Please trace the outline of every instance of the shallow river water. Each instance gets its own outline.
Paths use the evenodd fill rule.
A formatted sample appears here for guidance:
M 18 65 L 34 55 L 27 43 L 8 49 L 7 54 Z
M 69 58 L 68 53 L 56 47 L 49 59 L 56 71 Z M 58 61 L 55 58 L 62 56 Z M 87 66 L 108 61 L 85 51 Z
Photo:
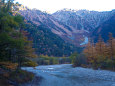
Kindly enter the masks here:
M 72 64 L 64 64 L 60 65 L 56 65 L 42 66 L 38 66 L 35 68 L 29 67 L 25 67 L 21 69 L 26 70 L 32 72 L 36 74 L 36 76 L 41 76 L 43 78 L 40 83 L 40 85 L 36 84 L 34 84 L 34 83 L 30 85 L 28 83 L 28 86 L 115 86 L 115 72 L 100 70 L 94 70 L 86 68 L 76 67 L 78 68 L 74 68 L 70 65 Z

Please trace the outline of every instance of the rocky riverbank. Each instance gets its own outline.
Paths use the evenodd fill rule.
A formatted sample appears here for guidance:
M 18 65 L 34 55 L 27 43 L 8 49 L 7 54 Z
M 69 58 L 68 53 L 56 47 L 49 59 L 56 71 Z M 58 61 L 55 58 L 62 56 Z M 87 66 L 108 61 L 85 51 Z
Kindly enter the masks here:
M 32 81 L 19 85 L 20 86 L 40 86 L 40 83 L 42 79 L 42 77 L 35 76 Z

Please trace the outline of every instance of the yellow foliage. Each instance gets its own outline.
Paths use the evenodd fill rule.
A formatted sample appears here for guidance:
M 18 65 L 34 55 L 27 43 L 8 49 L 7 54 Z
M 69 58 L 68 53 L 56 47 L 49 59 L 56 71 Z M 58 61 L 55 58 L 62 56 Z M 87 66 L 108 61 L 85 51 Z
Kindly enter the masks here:
M 18 64 L 17 63 L 7 62 L 0 62 L 0 65 L 6 68 L 11 70 L 15 70 L 17 68 Z

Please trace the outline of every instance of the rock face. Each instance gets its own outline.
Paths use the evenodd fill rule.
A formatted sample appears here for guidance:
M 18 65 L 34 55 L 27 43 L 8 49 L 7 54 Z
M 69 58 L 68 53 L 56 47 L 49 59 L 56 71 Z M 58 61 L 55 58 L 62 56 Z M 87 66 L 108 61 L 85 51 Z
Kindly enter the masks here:
M 71 35 L 71 33 L 72 29 L 66 25 L 65 25 L 57 20 L 51 15 L 44 12 L 42 12 L 39 10 L 34 9 L 32 10 L 29 9 L 27 10 L 20 11 L 21 15 L 23 15 L 24 16 L 26 20 L 30 21 L 39 26 L 39 25 L 43 25 L 50 29 L 51 29 L 52 32 L 59 35 L 60 36 L 65 35 L 66 34 Z
M 92 29 L 92 27 L 91 27 L 89 22 L 80 15 L 79 15 L 74 11 L 69 10 L 71 11 L 66 11 L 65 9 L 63 10 L 58 11 L 52 15 L 58 20 L 69 26 L 75 30 L 86 30 L 91 31 Z
M 61 10 L 54 13 L 53 16 L 60 21 L 67 25 L 74 27 L 76 29 L 83 29 L 91 31 L 91 30 L 96 28 L 97 27 L 105 21 L 109 19 L 115 12 L 114 10 L 112 11 L 107 11 L 101 12 L 95 11 L 81 10 L 76 10 L 78 11 L 74 10 L 70 10 L 64 9 L 65 10 Z
M 87 20 L 91 27 L 94 29 L 107 20 L 113 15 L 114 15 L 115 11 L 114 10 L 110 11 L 106 11 L 102 12 L 94 11 L 82 10 L 80 10 L 75 13 L 79 15 L 82 17 L 86 20 Z
M 77 46 L 81 46 L 79 45 L 85 40 L 85 36 L 89 37 L 90 35 L 91 37 L 92 32 L 95 31 L 95 27 L 96 28 L 104 22 L 108 20 L 112 17 L 115 12 L 115 10 L 111 11 L 99 12 L 95 11 L 81 10 L 70 10 L 66 9 L 58 11 L 52 14 L 49 14 L 45 12 L 43 12 L 39 10 L 34 9 L 30 10 L 31 9 L 27 9 L 25 10 L 20 10 L 19 13 L 25 17 L 25 19 L 32 22 L 38 26 L 42 25 L 47 27 L 48 28 L 54 33 L 61 37 L 61 38 L 67 42 L 71 43 Z

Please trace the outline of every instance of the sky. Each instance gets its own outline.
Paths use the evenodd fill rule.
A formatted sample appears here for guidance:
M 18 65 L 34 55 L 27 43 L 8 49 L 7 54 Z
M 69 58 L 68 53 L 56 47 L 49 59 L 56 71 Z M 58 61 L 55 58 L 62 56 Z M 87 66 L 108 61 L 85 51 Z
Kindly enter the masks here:
M 15 0 L 21 4 L 23 4 L 23 5 L 28 7 L 32 9 L 33 8 L 34 8 L 38 9 L 42 11 L 46 11 L 50 13 L 53 13 L 57 11 L 58 10 L 64 9 L 65 8 L 78 10 L 81 9 L 93 10 L 98 11 L 109 11 L 113 9 L 115 9 L 115 0 Z

